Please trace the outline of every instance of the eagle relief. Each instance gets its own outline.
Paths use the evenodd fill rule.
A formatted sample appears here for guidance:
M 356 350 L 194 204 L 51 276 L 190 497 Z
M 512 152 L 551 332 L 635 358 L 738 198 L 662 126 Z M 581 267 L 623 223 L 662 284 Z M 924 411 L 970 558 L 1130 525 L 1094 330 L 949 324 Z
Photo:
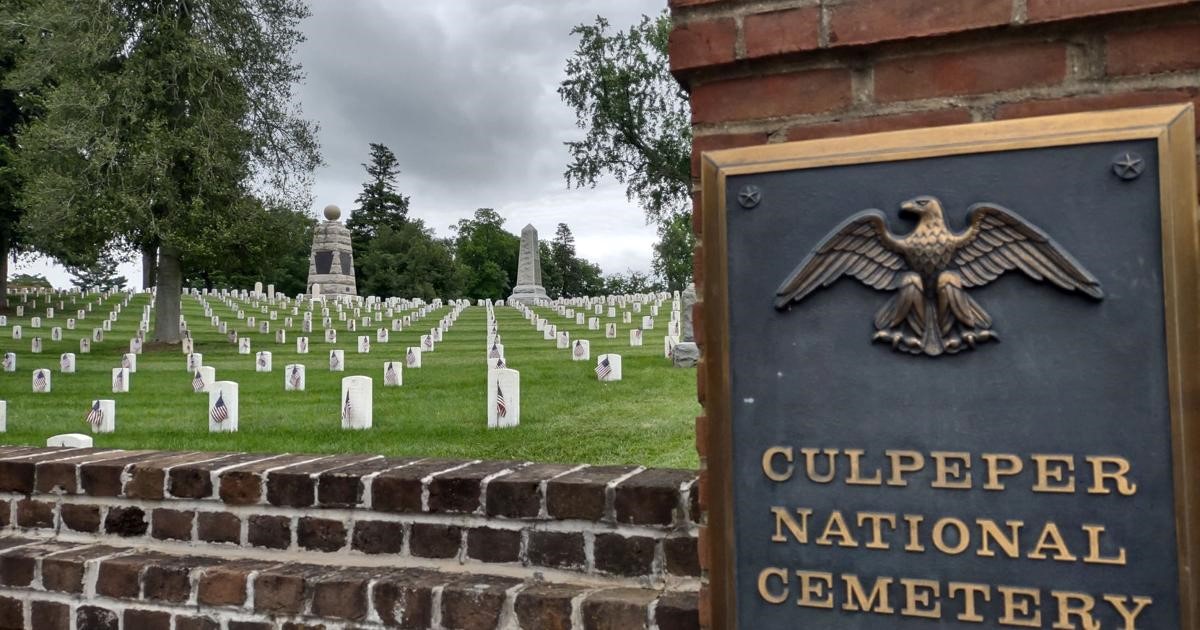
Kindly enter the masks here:
M 844 275 L 853 276 L 871 288 L 896 292 L 876 313 L 874 341 L 890 344 L 894 350 L 931 356 L 956 353 L 997 338 L 990 315 L 967 293 L 967 289 L 988 284 L 1007 271 L 1018 269 L 1035 280 L 1047 281 L 1066 291 L 1079 291 L 1099 301 L 1104 295 L 1096 278 L 1044 232 L 1015 213 L 991 202 L 971 205 L 966 231 L 954 233 L 947 226 L 939 199 L 924 195 L 901 204 L 900 211 L 918 216 L 917 228 L 904 236 L 890 233 L 883 213 L 875 208 L 856 213 L 826 235 L 776 290 L 775 308 L 785 310 L 821 287 L 828 286 Z

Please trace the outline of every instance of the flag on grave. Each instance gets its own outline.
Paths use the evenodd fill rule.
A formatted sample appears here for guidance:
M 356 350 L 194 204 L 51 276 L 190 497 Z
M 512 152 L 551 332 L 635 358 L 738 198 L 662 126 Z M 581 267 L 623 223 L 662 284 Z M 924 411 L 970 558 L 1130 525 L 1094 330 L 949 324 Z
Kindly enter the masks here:
M 200 371 L 197 369 L 192 380 L 192 385 L 195 392 L 201 392 L 204 386 L 204 382 Z
M 329 365 L 331 370 L 336 370 L 339 366 L 339 361 L 337 356 L 336 351 L 331 350 L 329 357 Z
M 259 353 L 257 356 L 257 366 L 261 369 L 265 369 L 267 364 L 266 361 L 266 357 L 264 353 Z
M 388 362 L 385 372 L 385 385 L 399 385 L 399 380 L 398 375 L 394 368 L 394 364 Z
M 47 387 L 48 383 L 44 370 L 37 370 L 35 373 L 33 385 L 34 391 L 39 392 L 45 392 Z
M 131 360 L 130 362 L 129 354 L 122 355 L 121 366 L 123 368 L 132 369 Z
M 353 410 L 351 402 L 349 387 L 347 389 L 346 398 L 342 410 L 342 418 L 345 423 L 350 423 L 352 419 Z
M 500 356 L 498 346 L 494 343 L 491 348 L 489 352 L 489 358 L 499 358 Z
M 406 356 L 406 360 L 408 367 L 412 367 L 415 363 L 416 359 L 415 353 L 414 353 L 412 348 L 409 348 Z
M 15 367 L 16 356 L 15 353 L 5 353 L 3 361 L 3 369 L 6 371 L 12 371 Z
M 63 353 L 60 357 L 60 369 L 65 370 L 69 369 L 70 365 L 69 357 L 67 353 Z
M 113 387 L 114 392 L 119 392 L 124 391 L 124 376 L 125 372 L 118 370 L 115 375 Z
M 502 369 L 506 367 L 506 364 L 503 358 L 497 358 L 497 360 L 495 366 L 496 369 Z
M 580 357 L 584 356 L 584 349 L 582 344 L 578 339 L 574 345 L 573 353 L 575 357 Z
M 104 415 L 99 400 L 95 400 L 89 411 L 85 417 L 85 421 L 91 425 L 93 429 L 98 431 L 104 420 Z
M 611 374 L 612 370 L 611 364 L 608 358 L 604 357 L 596 366 L 595 371 L 599 379 L 605 379 Z
M 507 414 L 507 404 L 503 393 L 500 387 L 499 383 L 497 383 L 496 408 L 496 416 L 499 418 L 504 418 Z
M 210 412 L 210 417 L 212 421 L 219 424 L 229 418 L 229 414 L 228 409 L 223 399 L 223 393 L 219 393 L 217 400 Z
M 297 365 L 293 365 L 293 368 L 290 375 L 290 382 L 293 389 L 298 389 L 300 385 L 302 379 Z

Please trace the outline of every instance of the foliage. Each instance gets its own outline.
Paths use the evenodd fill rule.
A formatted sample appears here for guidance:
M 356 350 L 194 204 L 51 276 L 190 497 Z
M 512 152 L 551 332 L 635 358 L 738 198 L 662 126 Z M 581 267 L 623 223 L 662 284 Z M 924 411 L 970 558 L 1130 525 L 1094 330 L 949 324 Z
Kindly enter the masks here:
M 85 292 L 95 290 L 105 292 L 116 289 L 124 289 L 128 281 L 124 276 L 117 275 L 117 269 L 119 262 L 116 257 L 110 254 L 104 254 L 93 263 L 67 268 L 72 278 L 72 285 Z
M 377 143 L 370 143 L 370 162 L 362 164 L 370 179 L 363 184 L 363 189 L 356 199 L 357 206 L 346 221 L 346 227 L 351 231 L 353 243 L 365 246 L 368 241 L 376 236 L 382 228 L 389 227 L 396 230 L 403 226 L 407 217 L 409 205 L 409 198 L 395 191 L 395 178 L 400 172 L 397 159 L 394 154 L 387 146 Z
M 460 298 L 463 275 L 455 259 L 451 243 L 434 238 L 433 232 L 418 219 L 410 219 L 397 227 L 383 226 L 368 243 L 361 257 L 356 253 L 356 265 L 364 271 L 357 277 L 359 294 L 386 297 L 422 298 L 428 301 L 438 297 L 449 298 Z
M 605 285 L 604 292 L 613 295 L 640 294 L 658 292 L 663 290 L 662 284 L 649 275 L 630 269 L 624 274 L 619 273 L 610 275 L 605 278 Z
M 45 276 L 38 274 L 14 274 L 8 281 L 10 289 L 33 288 L 40 288 L 49 289 L 53 286 Z
M 454 233 L 455 257 L 463 269 L 462 293 L 469 298 L 507 299 L 516 283 L 520 241 L 519 237 L 503 229 L 504 220 L 494 209 L 481 208 L 476 210 L 472 219 L 462 219 L 453 227 Z
M 671 24 L 666 12 L 655 18 L 645 16 L 627 31 L 610 32 L 608 20 L 598 16 L 593 24 L 579 24 L 571 32 L 579 37 L 578 46 L 566 63 L 566 78 L 557 90 L 561 98 L 575 111 L 577 126 L 586 131 L 584 139 L 566 143 L 572 159 L 564 174 L 570 186 L 594 186 L 603 175 L 609 174 L 625 185 L 628 198 L 637 200 L 651 222 L 661 223 L 687 208 L 691 184 L 690 169 L 691 133 L 688 97 L 669 72 L 667 49 Z
M 21 199 L 27 209 L 22 224 L 33 246 L 69 265 L 95 260 L 102 251 L 123 246 L 158 251 L 155 341 L 178 342 L 178 299 L 184 264 L 196 265 L 238 254 L 241 243 L 263 236 L 237 232 L 258 220 L 247 215 L 262 211 L 249 201 L 252 191 L 273 206 L 307 207 L 310 174 L 319 161 L 313 125 L 298 117 L 291 89 L 302 73 L 290 56 L 303 37 L 296 25 L 309 11 L 301 0 L 104 0 L 83 4 L 72 0 L 47 0 L 31 3 L 19 18 L 28 41 L 6 86 L 29 96 L 44 115 L 21 129 L 18 165 L 26 184 Z M 41 83 L 53 76 L 53 87 L 40 93 L 25 91 Z
M 596 295 L 602 292 L 604 286 L 600 268 L 595 264 L 576 256 L 573 234 L 567 224 L 559 223 L 553 240 L 548 244 L 542 240 L 541 262 L 543 269 L 543 282 L 549 296 L 553 298 Z
M 256 281 L 274 285 L 277 292 L 286 295 L 298 295 L 306 292 L 310 250 L 316 221 L 307 213 L 280 206 L 264 207 L 256 201 L 250 199 L 246 211 L 234 218 L 235 221 L 225 233 L 226 240 L 214 249 L 237 253 L 215 258 L 195 257 L 188 260 L 184 270 L 185 286 L 208 288 L 228 288 L 252 286 Z
M 692 255 L 696 240 L 692 227 L 691 216 L 686 213 L 679 213 L 659 226 L 660 241 L 654 245 L 654 255 L 652 261 L 652 268 L 656 275 L 664 281 L 666 289 L 670 291 L 683 291 L 691 281 L 693 269 L 693 259 Z
M 7 299 L 8 257 L 23 250 L 19 226 L 24 209 L 18 198 L 22 183 L 19 173 L 14 164 L 16 157 L 18 128 L 33 118 L 35 110 L 31 107 L 22 108 L 18 104 L 18 94 L 16 90 L 5 87 L 6 80 L 15 66 L 18 55 L 26 40 L 15 23 L 17 16 L 29 0 L 6 0 L 0 7 L 0 309 L 5 306 Z M 31 85 L 28 89 L 39 87 Z

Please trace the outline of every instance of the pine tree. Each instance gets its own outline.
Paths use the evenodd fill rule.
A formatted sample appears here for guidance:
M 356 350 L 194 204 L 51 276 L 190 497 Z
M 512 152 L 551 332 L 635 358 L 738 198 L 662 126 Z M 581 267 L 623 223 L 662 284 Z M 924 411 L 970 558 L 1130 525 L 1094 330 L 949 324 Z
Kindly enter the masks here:
M 409 207 L 409 198 L 397 192 L 395 179 L 400 172 L 397 158 L 387 146 L 379 143 L 370 143 L 370 162 L 362 164 L 369 177 L 355 201 L 357 205 L 345 224 L 351 232 L 353 240 L 364 248 L 368 241 L 376 236 L 383 227 L 388 227 L 399 232 L 406 220 Z

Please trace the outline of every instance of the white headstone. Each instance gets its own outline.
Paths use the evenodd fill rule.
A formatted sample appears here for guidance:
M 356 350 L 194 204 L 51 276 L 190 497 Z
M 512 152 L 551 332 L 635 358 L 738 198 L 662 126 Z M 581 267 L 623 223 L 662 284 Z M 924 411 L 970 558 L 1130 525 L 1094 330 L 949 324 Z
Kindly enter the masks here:
M 143 345 L 140 338 L 134 337 L 136 338 L 131 339 L 129 344 L 130 352 L 136 354 L 141 354 Z
M 40 368 L 33 371 L 32 376 L 32 391 L 35 393 L 50 393 L 52 388 L 52 375 L 49 369 Z
M 110 399 L 92 400 L 85 418 L 90 426 L 93 433 L 111 433 L 115 431 L 115 401 Z
M 369 336 L 363 335 L 358 337 L 357 346 L 357 353 L 370 353 L 370 343 L 371 341 Z
M 434 352 L 434 342 L 433 338 L 429 335 L 422 335 L 420 339 L 421 339 L 421 344 L 420 349 L 424 352 Z
M 284 374 L 284 391 L 305 391 L 305 385 L 306 372 L 304 364 L 289 364 L 285 367 Z
M 595 317 L 589 317 L 588 320 L 588 330 L 600 330 L 600 322 L 599 318 Z
M 340 372 L 345 370 L 344 350 L 338 349 L 332 349 L 329 354 L 329 367 L 330 371 Z
M 337 334 L 336 329 L 328 328 L 325 331 L 325 343 L 336 343 Z
M 296 339 L 296 352 L 299 354 L 307 354 L 309 351 L 309 341 L 307 336 L 301 336 Z
M 0 400 L 0 433 L 6 432 L 7 426 L 7 402 L 3 400 Z
M 641 347 L 643 344 L 643 331 L 640 329 L 634 329 L 630 331 L 629 338 L 629 342 L 631 347 Z
M 30 324 L 31 328 L 37 329 L 41 328 L 41 317 L 35 316 L 30 318 Z
M 617 336 L 617 326 L 615 322 L 606 324 L 605 334 L 606 338 L 615 339 Z
M 74 353 L 63 353 L 60 357 L 60 371 L 63 373 L 75 373 L 76 369 L 76 357 Z
M 124 367 L 119 367 L 112 370 L 112 389 L 113 393 L 125 393 L 129 391 L 130 385 L 131 373 L 129 369 Z
M 62 340 L 62 327 L 53 327 L 51 330 L 51 340 L 56 342 Z
M 238 383 L 230 381 L 216 381 L 209 387 L 208 414 L 208 424 L 210 432 L 236 432 L 238 428 Z
M 572 361 L 586 361 L 590 360 L 590 341 L 577 339 L 572 344 Z
M 341 425 L 343 429 L 368 429 L 372 427 L 373 403 L 373 383 L 371 378 L 364 376 L 351 376 L 342 378 L 341 397 Z
M 598 379 L 602 382 L 613 382 L 622 380 L 621 361 L 621 356 L 617 354 L 603 354 L 598 357 L 597 364 L 595 369 Z
M 11 332 L 13 340 L 18 340 L 22 339 L 22 327 L 19 325 L 14 325 Z
M 561 331 L 557 333 L 557 343 L 556 345 L 557 349 L 565 349 L 570 348 L 570 333 L 567 331 Z
M 286 330 L 282 329 L 278 329 L 275 334 L 275 340 L 276 344 L 286 344 Z
M 88 338 L 81 338 L 79 341 L 79 354 L 86 354 L 90 353 L 91 345 L 91 340 Z
M 200 366 L 197 370 L 192 373 L 192 384 L 194 392 L 201 393 L 206 393 L 210 391 L 212 385 L 216 380 L 215 367 L 211 366 Z
M 520 376 L 518 371 L 506 368 L 489 370 L 487 399 L 488 405 L 488 428 L 503 428 L 519 426 L 520 417 Z
M 251 354 L 251 341 L 249 337 L 242 337 L 238 340 L 239 348 L 239 354 L 246 355 Z
M 403 363 L 396 361 L 384 362 L 383 375 L 383 383 L 384 387 L 400 387 L 403 383 Z
M 41 353 L 43 346 L 42 337 L 35 337 L 31 339 L 31 353 Z
M 91 448 L 94 443 L 92 437 L 84 434 L 76 433 L 69 433 L 52 436 L 47 439 L 46 446 L 51 447 L 82 448 Z
M 122 355 L 121 366 L 123 368 L 127 368 L 130 373 L 137 373 L 137 355 L 132 353 L 126 353 Z
M 187 355 L 186 366 L 189 373 L 194 373 L 197 369 L 203 365 L 203 353 L 191 353 Z
M 389 339 L 389 331 L 385 328 L 379 328 L 377 331 L 376 341 L 379 343 L 388 343 Z
M 412 369 L 421 368 L 422 362 L 422 350 L 418 347 L 408 347 L 406 352 L 405 367 Z
M 256 372 L 272 372 L 272 353 L 268 351 L 261 351 L 256 354 L 255 366 Z

